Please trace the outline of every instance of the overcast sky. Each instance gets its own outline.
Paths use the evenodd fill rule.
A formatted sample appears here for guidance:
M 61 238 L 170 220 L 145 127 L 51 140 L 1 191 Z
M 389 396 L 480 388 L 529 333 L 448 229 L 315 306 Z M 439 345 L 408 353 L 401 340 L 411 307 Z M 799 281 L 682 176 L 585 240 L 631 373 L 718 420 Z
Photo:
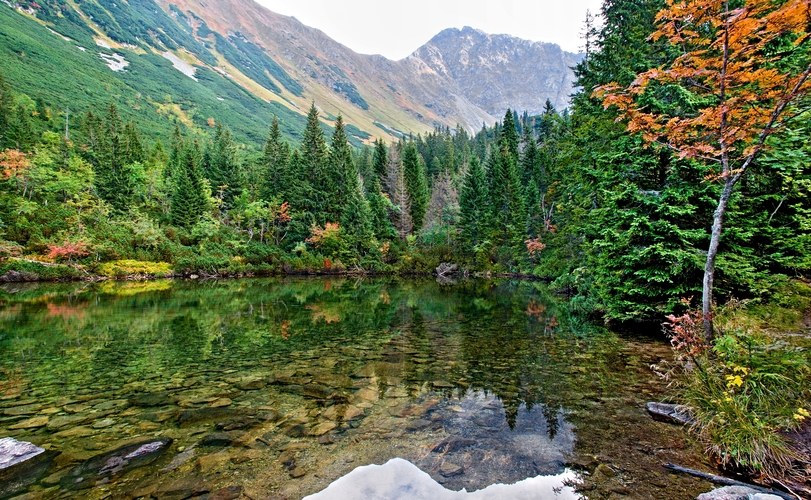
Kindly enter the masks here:
M 398 2 L 386 0 L 255 0 L 275 12 L 295 17 L 306 25 L 320 29 L 332 38 L 357 52 L 367 54 L 381 54 L 391 59 L 400 59 L 407 56 L 445 28 L 471 26 L 492 34 L 504 33 L 534 41 L 557 43 L 566 51 L 579 52 L 583 44 L 579 37 L 587 9 L 598 14 L 602 0 L 409 0 Z

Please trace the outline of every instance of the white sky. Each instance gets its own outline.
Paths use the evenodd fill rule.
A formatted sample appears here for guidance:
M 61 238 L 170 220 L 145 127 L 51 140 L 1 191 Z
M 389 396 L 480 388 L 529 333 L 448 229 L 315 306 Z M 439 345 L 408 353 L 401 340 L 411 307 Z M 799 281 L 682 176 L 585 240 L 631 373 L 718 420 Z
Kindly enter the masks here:
M 492 34 L 508 34 L 529 40 L 556 43 L 568 52 L 580 52 L 584 43 L 579 37 L 588 8 L 595 16 L 600 10 L 601 0 L 407 0 L 396 2 L 387 0 L 255 0 L 276 13 L 295 17 L 306 25 L 320 29 L 332 38 L 357 52 L 365 54 L 380 54 L 396 60 L 407 56 L 445 28 L 470 26 Z

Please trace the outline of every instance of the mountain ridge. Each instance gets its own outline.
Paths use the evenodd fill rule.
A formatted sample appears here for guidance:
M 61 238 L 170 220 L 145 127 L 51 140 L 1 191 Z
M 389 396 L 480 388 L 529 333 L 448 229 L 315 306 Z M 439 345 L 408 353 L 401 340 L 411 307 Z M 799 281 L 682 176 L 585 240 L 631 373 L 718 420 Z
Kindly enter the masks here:
M 289 122 L 285 130 L 294 134 L 311 102 L 317 104 L 327 125 L 342 114 L 357 141 L 370 141 L 374 136 L 392 139 L 442 126 L 454 128 L 458 123 L 469 131 L 494 123 L 507 107 L 537 113 L 548 98 L 558 107 L 566 106 L 573 79 L 572 68 L 579 56 L 562 51 L 556 44 L 529 41 L 507 35 L 491 35 L 471 27 L 445 29 L 410 55 L 395 62 L 383 56 L 358 54 L 317 28 L 306 26 L 293 17 L 278 14 L 251 0 L 84 0 L 79 4 L 64 0 L 4 0 L 0 7 L 8 6 L 84 50 L 98 51 L 105 65 L 118 71 L 113 77 L 123 82 L 119 100 L 140 100 L 145 93 L 151 106 L 173 112 L 179 120 L 203 128 L 213 119 L 233 127 L 225 107 L 235 100 L 252 102 L 240 106 L 254 115 L 255 122 L 263 128 L 274 114 Z M 147 81 L 165 67 L 151 56 L 160 56 L 193 81 Z M 87 59 L 71 53 L 72 47 L 58 47 L 68 64 L 87 65 Z M 21 71 L 11 71 L 11 80 L 25 88 L 33 86 Z M 229 87 L 235 83 L 254 97 L 250 99 Z M 254 143 L 262 132 L 244 130 Z M 177 96 L 181 103 L 164 102 L 164 95 Z M 33 64 L 32 59 L 16 58 L 22 64 Z M 64 91 L 67 100 L 73 89 L 54 89 Z M 15 35 L 4 33 L 12 43 Z M 113 67 L 112 59 L 124 61 Z

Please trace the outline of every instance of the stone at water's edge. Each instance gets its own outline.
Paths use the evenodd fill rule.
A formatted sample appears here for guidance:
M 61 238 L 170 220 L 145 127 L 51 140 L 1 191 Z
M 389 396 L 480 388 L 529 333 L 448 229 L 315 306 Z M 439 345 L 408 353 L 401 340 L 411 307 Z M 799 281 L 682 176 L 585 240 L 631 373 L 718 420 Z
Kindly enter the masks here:
M 31 443 L 19 441 L 10 437 L 0 439 L 0 498 L 6 498 L 22 491 L 27 487 L 35 482 L 43 475 L 58 452 L 48 451 Z
M 140 441 L 94 457 L 73 469 L 62 478 L 60 482 L 62 488 L 70 490 L 86 489 L 94 486 L 101 481 L 123 474 L 134 469 L 151 463 L 167 450 L 174 440 L 168 438 L 163 439 Z
M 783 500 L 780 496 L 764 493 L 755 489 L 743 486 L 728 486 L 720 488 L 698 495 L 697 500 Z
M 680 405 L 660 403 L 656 402 L 648 402 L 646 405 L 647 412 L 656 420 L 683 425 L 688 425 L 693 423 L 692 415 Z

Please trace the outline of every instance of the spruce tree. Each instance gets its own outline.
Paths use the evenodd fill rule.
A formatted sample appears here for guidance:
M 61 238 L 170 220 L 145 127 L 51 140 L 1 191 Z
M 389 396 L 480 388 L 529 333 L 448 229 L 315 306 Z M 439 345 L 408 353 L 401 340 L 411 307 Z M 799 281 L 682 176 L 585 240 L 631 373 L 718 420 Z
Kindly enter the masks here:
M 470 249 L 479 244 L 486 238 L 489 231 L 489 223 L 490 211 L 488 207 L 488 193 L 486 175 L 479 159 L 474 155 L 470 159 L 469 169 L 464 181 L 460 195 L 460 225 L 462 233 L 462 239 Z
M 369 205 L 372 227 L 375 237 L 381 241 L 394 239 L 397 235 L 397 232 L 389 217 L 388 211 L 392 205 L 390 201 L 382 194 L 381 186 L 379 180 L 374 175 L 369 182 L 365 183 L 366 191 L 366 199 Z
M 391 213 L 391 219 L 401 240 L 405 240 L 411 232 L 413 228 L 413 223 L 411 217 L 411 201 L 408 193 L 406 180 L 404 174 L 404 169 L 400 159 L 402 155 L 403 143 L 400 142 L 392 145 L 390 149 L 389 162 L 386 179 L 386 191 L 389 195 L 393 205 Z
M 99 197 L 107 201 L 118 211 L 125 211 L 130 200 L 129 198 L 132 192 L 131 180 L 124 168 L 127 159 L 124 135 L 124 128 L 115 105 L 111 102 L 103 122 L 98 124 L 94 169 L 95 173 L 95 184 Z
M 362 148 L 353 150 L 353 160 L 362 179 L 366 180 L 376 176 L 373 169 L 373 151 L 369 146 L 365 145 Z
M 516 127 L 516 123 L 514 118 L 514 114 L 509 108 L 505 115 L 504 121 L 498 136 L 499 138 L 498 142 L 500 146 L 500 149 L 506 149 L 516 163 L 519 161 L 519 136 Z
M 342 217 L 340 223 L 347 241 L 348 246 L 353 253 L 352 258 L 361 258 L 367 254 L 372 247 L 374 242 L 374 230 L 372 226 L 372 214 L 369 206 L 363 195 L 359 183 L 355 182 L 354 185 L 349 185 L 345 194 L 346 196 L 345 209 Z
M 520 177 L 518 171 L 518 144 L 512 112 L 508 110 L 505 119 L 499 138 L 488 161 L 490 169 L 490 185 L 489 194 L 492 212 L 492 219 L 495 241 L 502 244 L 515 245 L 519 244 L 523 239 L 526 223 L 523 199 L 524 194 L 520 182 Z
M 176 123 L 170 140 L 170 152 L 167 167 L 165 174 L 167 179 L 173 180 L 180 170 L 181 158 L 186 144 L 184 137 L 178 125 Z
M 172 222 L 180 227 L 189 228 L 198 222 L 206 210 L 206 202 L 203 178 L 200 166 L 201 158 L 199 147 L 196 142 L 188 144 L 183 148 L 180 157 L 170 211 Z
M 336 222 L 327 220 L 328 216 L 325 195 L 326 182 L 324 178 L 326 163 L 328 159 L 327 153 L 328 149 L 320 123 L 317 109 L 313 103 L 308 113 L 307 124 L 304 131 L 301 147 L 301 167 L 303 175 L 303 180 L 307 181 L 311 189 L 309 197 L 309 205 L 306 209 L 310 210 L 315 220 L 319 225 L 323 225 L 327 222 Z
M 378 138 L 375 142 L 373 157 L 373 169 L 375 174 L 377 175 L 378 181 L 382 181 L 387 176 L 388 160 L 387 148 L 384 142 Z
M 30 152 L 34 147 L 37 141 L 37 138 L 33 128 L 31 113 L 26 110 L 23 106 L 17 105 L 11 114 L 5 134 L 8 145 L 13 148 L 25 152 Z
M 424 163 L 419 153 L 413 140 L 408 141 L 403 149 L 403 173 L 407 191 L 410 201 L 410 214 L 413 225 L 414 231 L 417 232 L 421 229 L 427 209 L 430 194 L 428 188 Z
M 540 160 L 538 147 L 532 132 L 531 127 L 525 127 L 522 139 L 523 150 L 521 156 L 521 184 L 526 188 L 532 179 L 536 180 L 536 185 L 540 180 Z
M 445 150 L 442 163 L 442 171 L 452 174 L 457 174 L 457 162 L 456 153 L 452 136 L 447 136 L 445 143 Z
M 339 115 L 336 121 L 329 152 L 328 161 L 326 162 L 321 187 L 326 206 L 327 219 L 332 222 L 341 221 L 344 215 L 344 207 L 348 200 L 359 184 L 357 170 L 353 161 L 351 149 L 349 145 L 342 117 Z
M 366 254 L 371 246 L 374 234 L 371 222 L 371 214 L 370 209 L 363 195 L 359 174 L 353 160 L 342 118 L 339 114 L 335 124 L 335 129 L 332 139 L 326 182 L 327 191 L 325 195 L 327 200 L 332 221 L 340 221 L 345 236 L 349 247 L 353 253 L 352 257 L 357 258 Z
M 203 158 L 203 168 L 205 175 L 209 180 L 213 191 L 220 200 L 227 205 L 238 195 L 241 187 L 239 168 L 236 157 L 236 148 L 230 130 L 217 124 L 213 140 L 208 142 Z
M 145 163 L 147 155 L 139 132 L 134 122 L 130 121 L 125 124 L 123 134 L 124 135 L 122 157 L 122 164 Z
M 263 150 L 262 159 L 263 181 L 261 189 L 261 195 L 264 200 L 268 201 L 276 199 L 290 202 L 290 194 L 293 188 L 292 184 L 295 180 L 290 169 L 290 149 L 288 143 L 282 139 L 278 118 L 274 116 L 268 137 Z

